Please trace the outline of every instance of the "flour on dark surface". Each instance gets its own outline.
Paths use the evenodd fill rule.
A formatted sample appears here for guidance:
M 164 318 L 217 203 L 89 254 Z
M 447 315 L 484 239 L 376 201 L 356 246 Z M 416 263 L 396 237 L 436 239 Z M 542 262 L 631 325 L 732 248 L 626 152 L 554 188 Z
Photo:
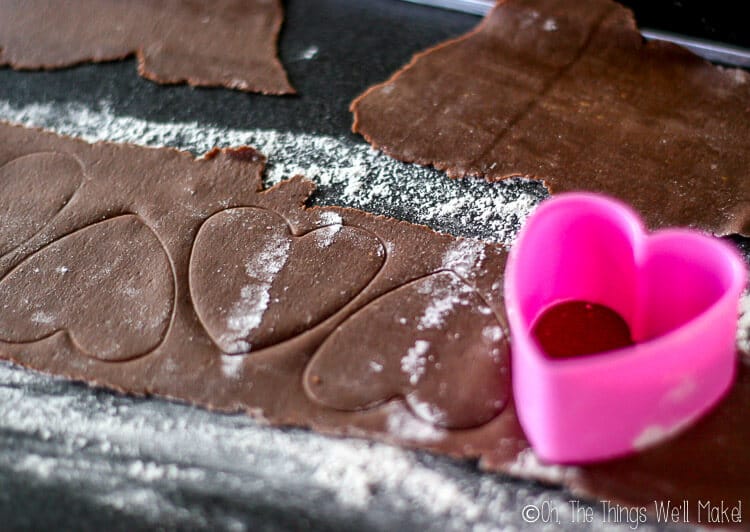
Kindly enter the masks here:
M 163 124 L 113 114 L 105 101 L 93 109 L 77 104 L 56 105 L 38 104 L 16 105 L 0 99 L 0 116 L 7 120 L 28 126 L 40 127 L 64 134 L 80 137 L 91 142 L 106 140 L 152 146 L 170 146 L 202 155 L 214 147 L 251 145 L 267 156 L 266 182 L 269 186 L 300 173 L 318 185 L 313 202 L 320 205 L 342 205 L 427 225 L 438 231 L 510 244 L 524 219 L 547 194 L 541 183 L 518 178 L 495 185 L 477 180 L 452 180 L 436 170 L 398 162 L 372 149 L 363 143 L 331 136 L 252 129 L 241 130 L 207 126 L 196 123 L 177 123 Z
M 101 514 L 143 526 L 188 527 L 193 529 L 252 530 L 252 521 L 269 502 L 283 496 L 289 517 L 278 516 L 280 528 L 304 526 L 305 519 L 337 529 L 351 526 L 429 530 L 512 530 L 521 506 L 550 501 L 564 518 L 568 506 L 566 493 L 531 484 L 513 482 L 502 476 L 476 473 L 466 477 L 467 464 L 372 442 L 325 437 L 304 430 L 263 427 L 244 415 L 222 415 L 162 400 L 130 398 L 75 385 L 3 362 L 0 366 L 0 442 L 5 447 L 0 456 L 0 484 L 9 479 L 28 479 L 42 488 L 73 485 L 93 499 L 87 502 Z M 394 411 L 392 429 L 407 432 L 417 439 L 440 438 L 440 431 L 426 423 L 411 427 Z M 233 494 L 221 514 L 210 510 L 212 493 Z M 32 442 L 24 448 L 6 447 L 10 435 Z M 308 504 L 311 500 L 317 505 L 311 516 Z M 73 525 L 59 515 L 62 527 Z M 594 530 L 595 525 L 575 529 Z

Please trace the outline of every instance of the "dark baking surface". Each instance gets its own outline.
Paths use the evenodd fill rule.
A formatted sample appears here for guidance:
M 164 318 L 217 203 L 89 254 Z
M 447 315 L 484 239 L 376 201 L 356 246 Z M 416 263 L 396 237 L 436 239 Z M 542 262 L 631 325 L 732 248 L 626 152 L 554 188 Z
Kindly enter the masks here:
M 702 0 L 675 0 L 654 2 L 649 0 L 626 0 L 622 2 L 633 10 L 641 27 L 656 29 L 673 33 L 750 49 L 750 35 L 745 28 L 743 20 L 738 11 L 741 7 L 733 0 L 715 0 L 708 4 Z
M 3 363 L 0 372 L 0 529 L 54 528 L 77 529 L 201 528 L 239 530 L 327 529 L 402 530 L 528 527 L 520 513 L 525 504 L 547 501 L 563 505 L 571 497 L 562 491 L 478 472 L 472 464 L 357 442 L 332 440 L 300 430 L 267 429 L 242 416 L 224 416 L 160 400 L 133 399 L 26 372 Z M 160 122 L 196 122 L 231 128 L 255 127 L 300 133 L 326 134 L 364 143 L 350 132 L 349 102 L 369 85 L 382 81 L 418 51 L 474 27 L 478 18 L 389 0 L 298 0 L 286 2 L 287 17 L 280 42 L 281 59 L 300 96 L 279 98 L 234 93 L 230 91 L 156 86 L 137 77 L 132 61 L 83 66 L 57 72 L 23 73 L 0 69 L 0 99 L 20 106 L 32 103 L 97 105 L 106 100 L 113 113 Z M 425 478 L 460 488 L 459 493 L 445 492 L 455 503 L 454 510 L 430 511 L 419 505 L 409 479 Z M 328 463 L 359 456 L 386 461 L 371 467 L 386 470 L 395 463 L 409 467 L 406 476 L 369 475 L 364 484 L 348 476 L 367 468 L 347 466 L 332 470 Z M 347 504 L 346 491 L 364 486 L 370 491 L 366 506 Z M 401 219 L 418 220 L 413 212 L 396 206 L 382 210 Z M 337 203 L 335 188 L 319 193 L 315 203 Z M 481 235 L 481 230 L 459 225 L 445 227 L 457 233 Z M 469 512 L 460 497 L 470 492 L 480 511 Z M 315 62 L 298 58 L 312 44 L 319 48 Z M 585 527 L 568 525 L 571 529 L 598 528 L 599 520 Z M 437 509 L 447 503 L 435 500 Z

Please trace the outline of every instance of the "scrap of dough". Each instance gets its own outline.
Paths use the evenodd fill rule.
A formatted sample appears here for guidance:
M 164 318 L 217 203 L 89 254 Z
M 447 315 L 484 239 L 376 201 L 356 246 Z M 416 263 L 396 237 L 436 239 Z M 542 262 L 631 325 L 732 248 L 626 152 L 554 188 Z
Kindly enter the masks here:
M 454 177 L 481 176 L 493 182 L 515 175 L 541 179 L 552 192 L 587 190 L 609 194 L 626 201 L 640 211 L 650 227 L 691 226 L 719 234 L 739 233 L 750 236 L 750 75 L 745 71 L 714 66 L 681 48 L 664 42 L 644 42 L 629 10 L 609 0 L 562 2 L 555 0 L 510 0 L 499 3 L 473 32 L 416 55 L 411 63 L 384 83 L 371 88 L 353 102 L 354 131 L 362 134 L 373 146 L 398 159 L 433 166 Z
M 90 61 L 98 62 L 120 59 L 133 54 L 137 55 L 139 74 L 151 80 L 162 84 L 185 83 L 196 86 L 220 86 L 250 92 L 269 94 L 289 94 L 294 92 L 277 57 L 276 42 L 283 18 L 283 12 L 279 0 L 218 0 L 210 2 L 191 2 L 184 0 L 164 0 L 157 2 L 146 0 L 122 1 L 110 0 L 9 0 L 0 2 L 0 64 L 19 69 L 54 69 Z

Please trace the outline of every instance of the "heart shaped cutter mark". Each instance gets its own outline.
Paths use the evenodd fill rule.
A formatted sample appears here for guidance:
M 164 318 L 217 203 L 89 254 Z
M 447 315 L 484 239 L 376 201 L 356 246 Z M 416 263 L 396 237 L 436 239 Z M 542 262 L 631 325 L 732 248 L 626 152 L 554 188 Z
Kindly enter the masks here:
M 305 390 L 311 399 L 322 405 L 344 411 L 359 411 L 375 408 L 393 399 L 403 399 L 414 414 L 431 425 L 449 429 L 468 429 L 487 423 L 504 409 L 510 399 L 509 346 L 501 322 L 475 289 L 452 271 L 440 271 L 405 284 L 378 297 L 342 323 L 322 344 L 307 366 L 304 377 Z
M 41 230 L 62 211 L 82 184 L 84 177 L 84 171 L 79 161 L 70 154 L 51 152 L 40 152 L 22 156 L 7 162 L 0 167 L 0 257 L 13 250 Z
M 203 326 L 213 341 L 226 354 L 239 354 L 255 351 L 290 339 L 314 327 L 339 311 L 356 297 L 378 273 L 385 261 L 385 248 L 378 238 L 363 229 L 337 224 L 322 227 L 301 235 L 294 235 L 284 218 L 272 211 L 256 207 L 238 207 L 218 212 L 206 220 L 199 230 L 194 243 L 189 272 L 190 291 L 194 306 Z
M 169 255 L 152 229 L 137 215 L 125 214 L 86 226 L 51 243 L 23 260 L 0 280 L 0 340 L 11 343 L 37 342 L 64 330 L 80 352 L 88 357 L 109 362 L 122 362 L 145 356 L 157 348 L 167 335 L 173 313 L 175 294 L 174 275 Z

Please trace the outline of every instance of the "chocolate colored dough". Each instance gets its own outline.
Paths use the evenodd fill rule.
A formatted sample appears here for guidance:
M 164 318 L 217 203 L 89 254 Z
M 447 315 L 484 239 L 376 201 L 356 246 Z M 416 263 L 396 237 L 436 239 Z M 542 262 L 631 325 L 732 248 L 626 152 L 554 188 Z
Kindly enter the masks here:
M 215 150 L 196 160 L 186 152 L 104 143 L 93 144 L 0 122 L 0 357 L 30 368 L 133 394 L 166 397 L 226 412 L 244 412 L 272 423 L 309 427 L 327 434 L 367 437 L 464 458 L 478 458 L 482 468 L 566 485 L 582 495 L 636 504 L 657 499 L 750 502 L 750 456 L 746 449 L 750 436 L 750 367 L 740 363 L 738 384 L 714 412 L 679 437 L 633 457 L 592 467 L 563 468 L 538 465 L 514 414 L 510 384 L 509 350 L 501 287 L 506 254 L 502 246 L 454 238 L 419 226 L 346 208 L 305 208 L 314 185 L 298 176 L 262 191 L 263 156 L 251 148 Z
M 750 76 L 747 72 L 713 66 L 682 48 L 663 42 L 643 42 L 630 10 L 609 0 L 509 0 L 500 2 L 473 32 L 416 55 L 409 64 L 386 82 L 371 88 L 353 102 L 354 131 L 361 134 L 375 147 L 400 160 L 435 166 L 453 177 L 482 176 L 491 181 L 520 176 L 541 179 L 552 192 L 587 190 L 605 193 L 622 199 L 640 211 L 650 227 L 692 226 L 718 234 L 750 234 Z
M 63 0 L 5 0 L 0 3 L 0 66 L 8 65 L 18 69 L 54 69 L 90 61 L 98 62 L 121 59 L 133 54 L 137 55 L 139 75 L 162 84 L 186 83 L 197 86 L 219 86 L 251 92 L 270 94 L 288 94 L 294 92 L 277 57 L 276 42 L 283 18 L 280 0 L 217 0 L 209 2 L 191 2 L 187 0 Z

